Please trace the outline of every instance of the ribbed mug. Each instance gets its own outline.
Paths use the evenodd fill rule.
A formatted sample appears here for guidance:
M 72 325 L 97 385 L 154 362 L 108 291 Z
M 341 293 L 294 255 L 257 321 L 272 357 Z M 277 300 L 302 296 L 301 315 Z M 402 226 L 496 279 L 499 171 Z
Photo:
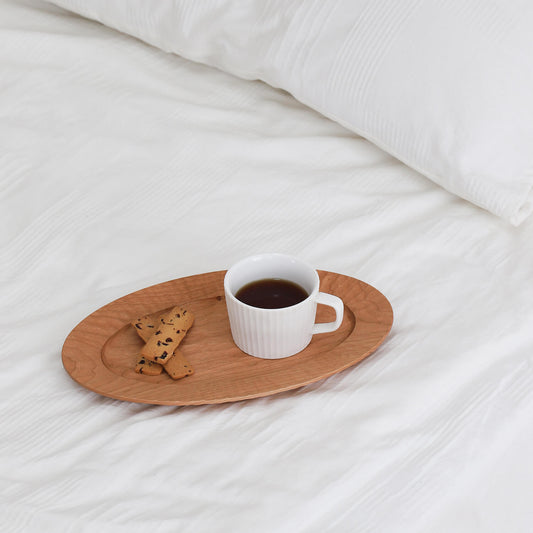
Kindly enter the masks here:
M 332 332 L 339 328 L 342 322 L 344 306 L 342 300 L 335 295 L 319 292 L 319 276 L 315 269 L 302 260 L 288 255 L 276 253 L 269 253 L 251 256 L 238 262 L 227 271 L 224 281 L 224 289 L 232 336 L 235 343 L 242 351 L 255 357 L 270 359 L 284 358 L 297 354 L 308 346 L 314 334 Z M 287 307 L 268 309 L 251 306 L 236 298 L 237 293 L 244 285 L 263 279 L 280 279 L 293 282 L 301 286 L 308 293 L 308 297 L 299 303 Z M 336 317 L 333 322 L 323 323 L 315 323 L 317 304 L 327 305 L 335 309 Z

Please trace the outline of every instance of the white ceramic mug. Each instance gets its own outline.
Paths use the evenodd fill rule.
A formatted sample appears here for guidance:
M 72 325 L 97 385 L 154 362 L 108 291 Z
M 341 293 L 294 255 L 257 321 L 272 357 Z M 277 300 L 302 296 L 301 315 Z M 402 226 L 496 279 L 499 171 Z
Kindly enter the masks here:
M 314 334 L 332 332 L 339 328 L 343 319 L 344 306 L 341 299 L 330 294 L 319 292 L 319 276 L 315 269 L 303 261 L 291 256 L 277 253 L 270 253 L 252 256 L 244 259 L 232 266 L 225 275 L 224 286 L 226 302 L 233 339 L 237 346 L 246 353 L 259 358 L 276 359 L 291 356 L 303 350 L 310 342 Z M 294 305 L 273 309 L 254 307 L 238 300 L 235 295 L 244 285 L 263 279 L 279 279 L 291 281 L 301 286 L 309 294 L 306 299 Z M 316 308 L 318 303 L 333 307 L 337 318 L 332 322 L 315 324 Z

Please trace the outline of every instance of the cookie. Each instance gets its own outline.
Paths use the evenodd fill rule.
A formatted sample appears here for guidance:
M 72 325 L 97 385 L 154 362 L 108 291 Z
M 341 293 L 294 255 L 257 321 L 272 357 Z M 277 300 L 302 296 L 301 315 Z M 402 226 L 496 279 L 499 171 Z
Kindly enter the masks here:
M 135 367 L 135 371 L 140 374 L 147 375 L 160 375 L 163 369 L 162 365 L 153 362 L 145 359 L 146 358 L 142 357 L 138 361 Z
M 192 374 L 194 373 L 194 369 L 187 360 L 179 349 L 176 349 L 173 356 L 171 357 L 163 367 L 172 379 L 176 380 Z
M 177 306 L 161 317 L 155 327 L 155 331 L 141 350 L 141 356 L 151 361 L 164 365 L 170 358 L 194 322 L 194 315 L 183 307 Z M 142 329 L 136 328 L 140 331 Z
M 131 322 L 132 325 L 141 339 L 145 342 L 153 335 L 157 321 L 149 315 L 146 315 Z M 135 371 L 140 374 L 149 375 L 158 375 L 162 373 L 163 368 L 160 364 L 149 361 L 140 356 L 135 367 Z
M 156 321 L 150 315 L 146 315 L 135 320 L 131 322 L 132 325 L 135 329 L 140 338 L 145 342 L 152 336 L 155 331 Z

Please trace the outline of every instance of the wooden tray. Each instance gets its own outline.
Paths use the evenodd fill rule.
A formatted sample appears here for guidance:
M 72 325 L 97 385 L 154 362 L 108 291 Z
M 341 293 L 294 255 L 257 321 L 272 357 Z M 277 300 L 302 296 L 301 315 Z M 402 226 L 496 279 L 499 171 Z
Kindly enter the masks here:
M 172 405 L 193 405 L 229 402 L 265 396 L 300 387 L 330 376 L 358 363 L 375 351 L 389 333 L 393 320 L 392 308 L 387 299 L 372 286 L 353 278 L 329 272 L 319 271 L 321 291 L 335 294 L 343 299 L 345 306 L 344 321 L 337 332 L 316 335 L 305 350 L 289 358 L 274 360 L 263 360 L 247 355 L 238 349 L 232 340 L 223 289 L 225 270 L 173 280 L 149 287 L 120 298 L 92 313 L 75 327 L 65 341 L 62 352 L 63 365 L 72 378 L 81 385 L 97 393 L 116 399 L 142 403 Z M 174 382 L 165 372 L 158 376 L 146 376 L 135 373 L 134 368 L 142 342 L 129 322 L 139 316 L 164 310 L 178 304 L 187 305 L 195 315 L 195 323 L 179 347 L 195 369 L 195 374 Z M 317 312 L 317 322 L 326 322 L 334 319 L 333 310 L 319 304 Z

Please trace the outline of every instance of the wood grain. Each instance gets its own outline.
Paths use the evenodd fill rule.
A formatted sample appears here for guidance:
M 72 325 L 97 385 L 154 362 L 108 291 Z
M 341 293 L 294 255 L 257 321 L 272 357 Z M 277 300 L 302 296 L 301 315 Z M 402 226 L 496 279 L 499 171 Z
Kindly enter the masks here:
M 296 355 L 285 359 L 269 360 L 255 358 L 240 351 L 232 341 L 223 290 L 224 270 L 174 280 L 149 287 L 120 298 L 92 313 L 75 327 L 65 341 L 62 352 L 63 365 L 72 378 L 81 385 L 97 393 L 117 399 L 142 403 L 172 405 L 194 405 L 229 402 L 265 396 L 300 387 L 325 378 L 356 364 L 374 352 L 385 339 L 392 327 L 393 317 L 392 307 L 384 295 L 371 286 L 359 280 L 331 272 L 319 271 L 321 282 L 319 290 L 340 296 L 345 305 L 344 321 L 337 332 L 315 335 L 308 348 Z M 134 366 L 143 343 L 130 324 L 131 320 L 142 315 L 161 312 L 175 305 L 186 305 L 196 315 L 195 323 L 181 344 L 180 349 L 195 369 L 195 374 L 175 382 L 164 373 L 158 376 L 146 376 L 135 373 Z M 333 312 L 329 307 L 318 305 L 317 322 L 333 321 Z

